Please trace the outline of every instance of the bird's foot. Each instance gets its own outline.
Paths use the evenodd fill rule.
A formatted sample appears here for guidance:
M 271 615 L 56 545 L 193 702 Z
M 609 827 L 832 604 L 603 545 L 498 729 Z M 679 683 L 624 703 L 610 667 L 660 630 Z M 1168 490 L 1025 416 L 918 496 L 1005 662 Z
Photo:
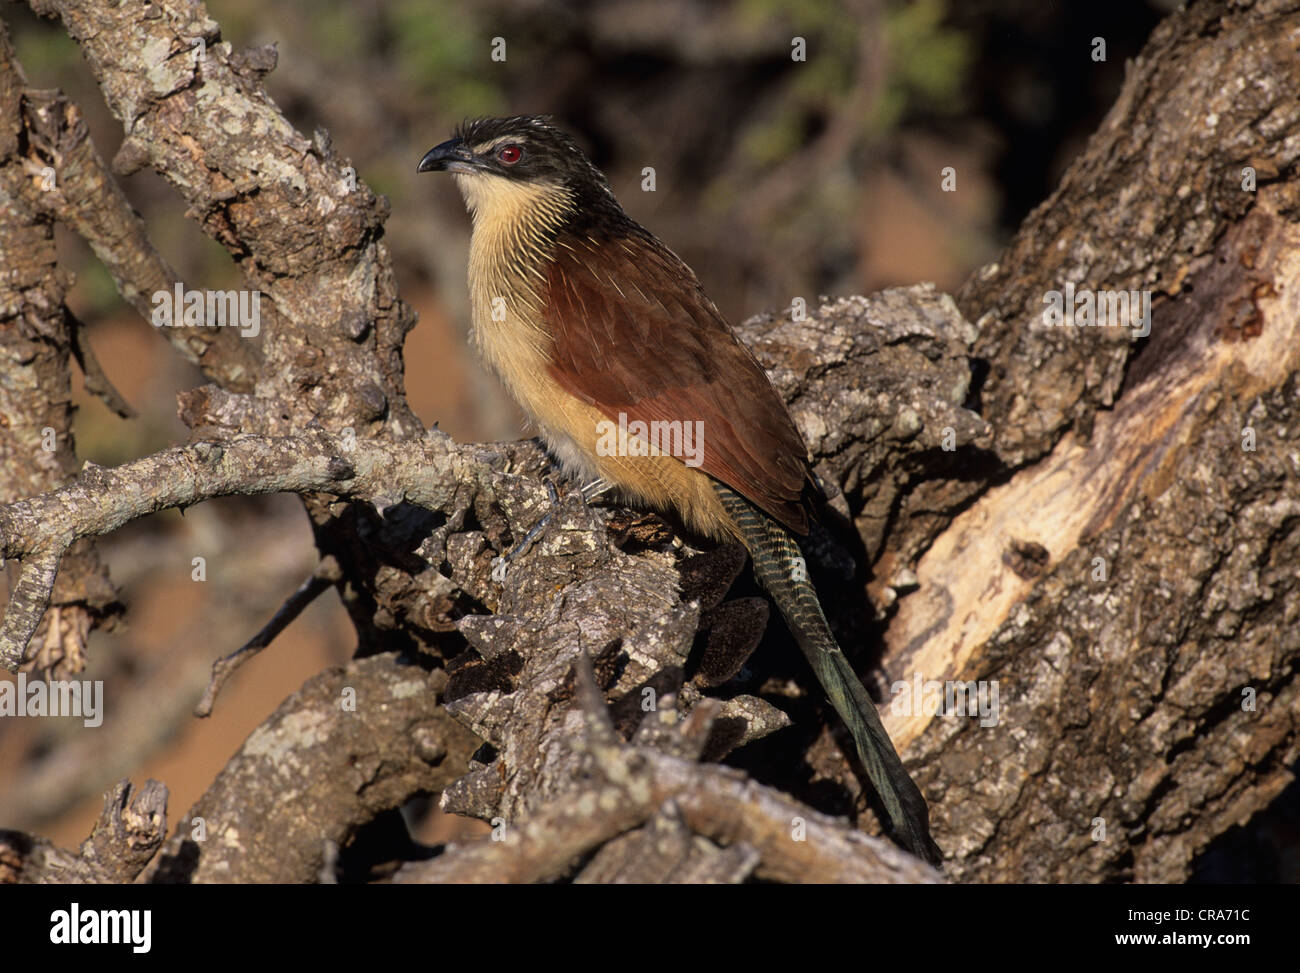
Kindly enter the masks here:
M 602 478 L 597 478 L 580 487 L 578 492 L 584 504 L 588 504 L 605 495 L 613 490 L 613 485 Z
M 515 547 L 506 554 L 493 559 L 491 577 L 498 584 L 504 584 L 509 565 L 528 550 L 547 529 L 560 505 L 560 499 L 553 479 L 548 476 L 544 480 L 550 499 L 550 508 L 524 536 Z M 606 481 L 598 478 L 580 487 L 577 493 L 584 506 L 612 490 L 612 485 Z

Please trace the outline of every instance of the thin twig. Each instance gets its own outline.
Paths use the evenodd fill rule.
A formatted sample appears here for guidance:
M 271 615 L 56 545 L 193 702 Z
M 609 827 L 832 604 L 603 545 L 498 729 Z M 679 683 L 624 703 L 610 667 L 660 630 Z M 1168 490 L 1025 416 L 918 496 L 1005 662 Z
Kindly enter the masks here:
M 107 376 L 94 353 L 87 336 L 85 324 L 76 317 L 70 309 L 65 309 L 72 353 L 83 373 L 86 390 L 100 399 L 114 413 L 125 419 L 135 418 L 138 414 L 124 399 Z
M 321 594 L 342 578 L 341 567 L 332 555 L 326 555 L 303 583 L 289 597 L 260 631 L 236 651 L 214 662 L 209 683 L 194 711 L 195 716 L 202 718 L 210 715 L 217 695 L 228 679 L 238 668 L 265 648 Z

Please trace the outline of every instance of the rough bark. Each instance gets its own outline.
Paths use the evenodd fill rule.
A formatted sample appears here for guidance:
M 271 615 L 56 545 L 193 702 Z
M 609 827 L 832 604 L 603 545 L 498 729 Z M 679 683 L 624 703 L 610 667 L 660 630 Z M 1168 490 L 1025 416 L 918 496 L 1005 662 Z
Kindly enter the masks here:
M 0 267 L 0 369 L 6 380 L 0 383 L 0 500 L 15 500 L 55 488 L 73 477 L 78 466 L 72 432 L 70 360 L 79 349 L 84 361 L 90 349 L 64 305 L 69 276 L 59 268 L 54 236 L 54 199 L 61 191 L 53 168 L 44 164 L 57 154 L 49 135 L 62 129 L 67 107 L 49 92 L 31 92 L 13 57 L 7 34 L 0 24 Z M 20 619 L 27 626 L 21 641 L 30 649 L 27 667 L 65 676 L 81 671 L 85 663 L 87 639 L 93 627 L 111 625 L 122 609 L 116 590 L 90 541 L 68 552 L 59 565 L 44 563 L 39 573 L 49 586 L 49 611 L 29 612 Z M 15 565 L 4 568 L 12 588 L 18 586 L 20 574 Z
M 90 835 L 75 853 L 58 848 L 47 840 L 14 831 L 0 830 L 0 884 L 118 884 L 132 882 L 149 863 L 163 843 L 166 832 L 167 787 L 150 779 L 143 789 L 133 794 L 129 781 L 123 780 L 105 796 L 103 810 Z
M 955 517 L 917 565 L 918 592 L 902 604 L 885 637 L 893 672 L 939 680 L 998 680 L 1007 719 L 993 730 L 968 720 L 893 717 L 887 724 L 907 748 L 933 801 L 956 876 L 984 880 L 1185 881 L 1195 856 L 1217 836 L 1267 806 L 1292 778 L 1297 754 L 1297 500 L 1295 377 L 1300 354 L 1300 260 L 1297 256 L 1300 11 L 1294 3 L 1198 4 L 1169 18 L 1154 34 L 1105 124 L 998 261 L 974 276 L 957 300 L 981 331 L 974 352 L 988 364 L 977 406 L 995 431 L 996 452 L 1016 472 Z M 1044 328 L 1038 321 L 1044 294 L 1071 283 L 1080 289 L 1151 289 L 1150 337 L 1135 341 L 1132 328 Z M 1258 191 L 1243 189 L 1247 166 L 1258 172 Z
M 439 701 L 446 674 L 398 664 L 391 654 L 357 661 L 312 678 L 249 737 L 206 792 L 181 820 L 150 870 L 149 880 L 162 883 L 249 882 L 307 883 L 319 879 L 328 843 L 343 846 L 363 824 L 405 802 L 412 794 L 439 791 L 457 775 L 479 741 L 447 715 Z

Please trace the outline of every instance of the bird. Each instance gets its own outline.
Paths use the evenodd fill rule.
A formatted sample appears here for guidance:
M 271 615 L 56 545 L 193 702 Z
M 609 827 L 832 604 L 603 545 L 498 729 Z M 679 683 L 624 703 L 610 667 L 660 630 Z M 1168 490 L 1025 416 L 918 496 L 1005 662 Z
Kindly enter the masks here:
M 819 492 L 805 443 L 767 374 L 707 296 L 696 274 L 666 245 L 625 213 L 605 176 L 551 116 L 519 115 L 468 120 L 421 158 L 416 172 L 450 172 L 472 219 L 468 273 L 472 345 L 529 417 L 560 468 L 578 481 L 614 490 L 624 502 L 665 512 L 705 539 L 740 542 L 748 550 L 756 577 L 775 603 L 850 735 L 886 815 L 885 828 L 899 845 L 940 868 L 943 855 L 930 834 L 928 804 L 904 767 L 865 688 L 830 630 L 797 540 L 808 533 Z

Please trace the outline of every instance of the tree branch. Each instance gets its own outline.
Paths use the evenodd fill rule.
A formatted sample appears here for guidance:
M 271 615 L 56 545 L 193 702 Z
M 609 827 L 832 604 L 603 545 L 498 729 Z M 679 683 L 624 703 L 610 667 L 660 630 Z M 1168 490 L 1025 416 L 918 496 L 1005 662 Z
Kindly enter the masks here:
M 358 660 L 312 677 L 251 734 L 211 786 L 182 819 L 149 873 L 151 881 L 165 883 L 317 882 L 329 842 L 343 847 L 362 824 L 422 793 L 437 793 L 461 773 L 479 740 L 444 713 L 440 699 L 446 675 L 399 663 L 392 654 Z M 293 790 L 294 800 L 284 800 L 286 786 Z
M 143 789 L 133 794 L 129 780 L 122 780 L 104 797 L 104 807 L 90 835 L 75 853 L 58 848 L 45 839 L 31 837 L 20 832 L 0 830 L 0 884 L 129 884 L 140 874 L 162 844 L 166 831 L 167 787 L 150 778 Z
M 83 114 L 62 92 L 29 89 L 17 63 L 5 29 L 0 23 L 0 88 L 7 88 L 13 122 L 24 127 L 23 154 L 18 156 L 19 140 L 0 138 L 0 183 L 11 198 L 48 220 L 58 220 L 85 240 L 112 277 L 123 299 L 146 321 L 152 320 L 155 292 L 170 293 L 180 278 L 151 244 L 144 224 L 121 190 L 91 141 Z M 236 390 L 250 390 L 257 367 L 256 347 L 240 338 L 233 328 L 161 328 L 156 330 L 212 379 Z M 86 373 L 89 387 L 102 385 L 93 357 L 84 355 L 85 343 L 73 336 L 81 360 L 93 363 Z
M 193 714 L 198 717 L 206 717 L 210 715 L 217 696 L 227 680 L 237 669 L 264 649 L 321 594 L 342 578 L 337 562 L 331 557 L 326 557 L 258 633 L 236 651 L 214 662 L 209 682 Z
M 28 560 L 5 623 L 0 663 L 14 671 L 21 661 L 33 621 L 47 604 L 57 558 L 78 538 L 108 533 L 137 518 L 169 508 L 181 508 L 220 496 L 289 492 L 303 494 L 327 491 L 343 499 L 380 500 L 389 506 L 408 500 L 432 510 L 450 510 L 470 492 L 500 475 L 503 457 L 480 447 L 457 447 L 443 434 L 433 431 L 419 444 L 347 440 L 320 432 L 295 438 L 245 437 L 228 443 L 200 442 L 170 449 L 110 470 L 88 464 L 77 479 L 57 491 L 0 507 L 0 558 Z
M 941 881 L 939 874 L 920 860 L 752 781 L 736 770 L 696 764 L 722 708 L 716 701 L 705 701 L 680 720 L 671 697 L 664 697 L 663 708 L 646 715 L 636 743 L 623 745 L 610 721 L 588 657 L 579 656 L 573 670 L 585 731 L 571 746 L 572 753 L 592 771 L 517 822 L 495 822 L 505 833 L 450 849 L 433 861 L 406 865 L 395 879 L 400 882 L 449 883 L 480 882 L 543 882 L 565 877 L 579 857 L 653 819 L 649 829 L 662 831 L 667 818 L 718 844 L 735 849 L 746 866 L 733 873 L 738 880 L 750 873 L 778 881 L 922 883 Z M 658 841 L 638 843 L 647 856 L 658 856 Z

